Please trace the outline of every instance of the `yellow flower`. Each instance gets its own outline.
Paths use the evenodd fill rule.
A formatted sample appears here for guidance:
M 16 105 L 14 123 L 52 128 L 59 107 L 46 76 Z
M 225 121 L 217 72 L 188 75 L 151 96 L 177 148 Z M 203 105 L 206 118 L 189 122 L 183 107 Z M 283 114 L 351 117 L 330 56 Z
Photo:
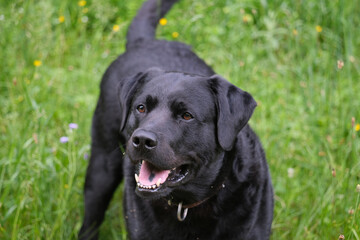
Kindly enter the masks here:
M 60 16 L 58 19 L 59 23 L 63 23 L 65 21 L 65 17 L 64 16 Z
M 65 189 L 68 189 L 69 187 L 68 183 L 67 185 L 66 183 L 64 186 Z
M 114 25 L 113 27 L 113 31 L 116 32 L 118 32 L 120 28 L 120 26 L 118 25 Z
M 173 38 L 178 38 L 179 34 L 178 32 L 173 32 L 172 35 Z
M 324 151 L 323 151 L 321 151 L 317 154 L 322 157 L 327 155 L 326 154 Z
M 163 26 L 167 24 L 167 19 L 166 18 L 162 18 L 159 20 L 159 24 Z
M 88 8 L 84 8 L 82 11 L 82 13 L 86 14 L 87 13 L 89 9 Z
M 356 124 L 355 129 L 355 131 L 360 131 L 360 124 Z
M 248 14 L 245 14 L 243 17 L 243 22 L 246 23 L 252 22 L 253 18 L 252 19 L 252 15 Z
M 82 0 L 78 2 L 78 4 L 80 7 L 84 7 L 86 5 L 86 1 L 84 0 Z
M 38 67 L 42 65 L 42 62 L 39 60 L 35 60 L 33 63 L 35 67 Z
M 292 32 L 293 34 L 293 35 L 297 36 L 298 35 L 298 31 L 295 29 L 294 28 Z
M 23 101 L 24 99 L 24 97 L 22 95 L 18 97 L 17 100 L 19 103 Z
M 315 28 L 318 33 L 322 32 L 322 30 L 323 30 L 321 26 L 317 25 Z

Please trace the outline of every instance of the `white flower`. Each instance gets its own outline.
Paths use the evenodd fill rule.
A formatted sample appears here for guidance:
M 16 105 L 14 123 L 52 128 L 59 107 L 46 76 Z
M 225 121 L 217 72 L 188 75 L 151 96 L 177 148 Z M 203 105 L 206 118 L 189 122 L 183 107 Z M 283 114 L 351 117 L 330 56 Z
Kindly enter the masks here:
M 293 178 L 294 176 L 294 172 L 295 172 L 294 168 L 288 168 L 287 170 L 288 176 L 289 178 Z

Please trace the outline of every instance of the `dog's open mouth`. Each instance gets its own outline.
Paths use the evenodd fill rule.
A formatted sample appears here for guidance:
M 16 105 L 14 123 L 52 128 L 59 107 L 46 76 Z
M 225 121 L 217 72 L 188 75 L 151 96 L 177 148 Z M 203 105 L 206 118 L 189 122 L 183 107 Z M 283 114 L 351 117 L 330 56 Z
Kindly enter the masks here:
M 160 169 L 149 162 L 144 160 L 139 163 L 139 167 L 138 174 L 136 172 L 135 177 L 137 184 L 139 190 L 156 191 L 163 187 L 169 187 L 178 185 L 182 183 L 185 178 L 189 175 L 189 165 L 183 165 L 167 170 Z

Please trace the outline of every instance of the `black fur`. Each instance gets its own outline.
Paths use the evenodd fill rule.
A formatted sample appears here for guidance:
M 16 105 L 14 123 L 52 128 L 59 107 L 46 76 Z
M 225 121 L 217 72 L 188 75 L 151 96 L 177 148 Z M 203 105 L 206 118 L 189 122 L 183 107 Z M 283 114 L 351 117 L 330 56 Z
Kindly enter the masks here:
M 191 51 L 190 47 L 182 43 L 156 40 L 154 35 L 157 22 L 171 7 L 175 0 L 148 0 L 143 6 L 129 28 L 127 51 L 111 64 L 102 78 L 100 97 L 93 117 L 91 157 L 87 172 L 85 186 L 85 212 L 84 221 L 79 234 L 79 239 L 97 239 L 98 229 L 104 218 L 104 214 L 115 190 L 124 177 L 125 182 L 124 193 L 124 210 L 129 238 L 134 240 L 153 239 L 269 239 L 273 212 L 273 197 L 271 181 L 264 153 L 259 140 L 247 123 L 255 107 L 256 103 L 250 94 L 236 87 L 218 75 Z M 148 190 L 137 187 L 134 174 L 139 174 L 139 166 L 142 159 L 155 169 L 176 169 L 179 182 L 169 180 L 156 190 Z M 189 208 L 188 217 L 181 223 L 177 218 L 177 205 L 181 202 Z M 121 151 L 119 145 L 127 149 L 124 157 Z M 168 205 L 168 200 L 172 200 L 172 204 Z

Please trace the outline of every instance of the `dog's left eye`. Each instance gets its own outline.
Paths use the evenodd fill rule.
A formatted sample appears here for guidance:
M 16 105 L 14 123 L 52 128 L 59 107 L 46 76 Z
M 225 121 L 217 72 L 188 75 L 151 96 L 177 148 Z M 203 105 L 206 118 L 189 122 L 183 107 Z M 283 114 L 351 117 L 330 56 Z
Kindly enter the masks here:
M 145 113 L 146 109 L 144 105 L 141 104 L 137 106 L 137 108 L 138 112 L 143 113 Z
M 188 112 L 185 112 L 182 116 L 183 119 L 186 120 L 190 120 L 194 117 Z

